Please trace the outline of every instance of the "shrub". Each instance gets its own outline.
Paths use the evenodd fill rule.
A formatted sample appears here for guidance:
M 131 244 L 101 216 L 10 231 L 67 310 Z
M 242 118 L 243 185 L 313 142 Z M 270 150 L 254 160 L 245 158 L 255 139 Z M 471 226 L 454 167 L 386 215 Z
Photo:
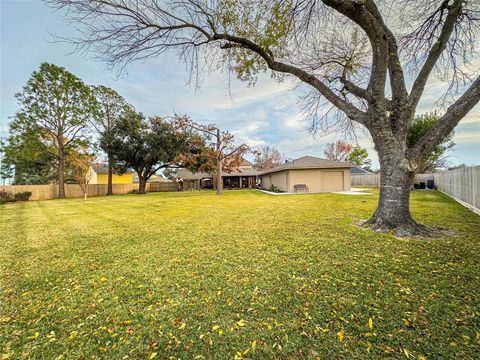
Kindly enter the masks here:
M 4 204 L 5 203 L 14 201 L 14 197 L 12 193 L 8 191 L 4 190 L 0 190 L 0 204 Z
M 27 191 L 23 192 L 20 192 L 15 194 L 13 200 L 14 201 L 28 201 L 30 198 L 32 194 L 31 192 Z
M 31 197 L 32 193 L 28 191 L 16 193 L 17 194 L 12 194 L 11 192 L 4 190 L 0 190 L 0 204 L 4 204 L 8 202 L 24 201 L 28 201 Z

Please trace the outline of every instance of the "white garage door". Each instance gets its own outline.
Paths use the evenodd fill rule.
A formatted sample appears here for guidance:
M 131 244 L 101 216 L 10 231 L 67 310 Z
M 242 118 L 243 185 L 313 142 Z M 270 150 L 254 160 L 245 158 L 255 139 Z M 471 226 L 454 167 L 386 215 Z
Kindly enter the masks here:
M 343 191 L 344 187 L 343 180 L 343 172 L 335 172 L 331 171 L 333 172 L 323 172 L 322 177 L 322 191 Z

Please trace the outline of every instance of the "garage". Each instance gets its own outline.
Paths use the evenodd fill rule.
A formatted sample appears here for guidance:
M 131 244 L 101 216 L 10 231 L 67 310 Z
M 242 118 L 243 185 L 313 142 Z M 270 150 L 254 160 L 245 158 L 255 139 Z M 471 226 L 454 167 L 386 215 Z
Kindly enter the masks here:
M 262 188 L 267 190 L 292 193 L 306 192 L 311 193 L 327 192 L 350 191 L 350 170 L 353 164 L 308 156 L 305 156 L 300 158 L 293 160 L 264 171 L 260 175 Z
M 344 191 L 344 176 L 343 172 L 339 171 L 327 171 L 322 173 L 322 190 L 326 192 Z

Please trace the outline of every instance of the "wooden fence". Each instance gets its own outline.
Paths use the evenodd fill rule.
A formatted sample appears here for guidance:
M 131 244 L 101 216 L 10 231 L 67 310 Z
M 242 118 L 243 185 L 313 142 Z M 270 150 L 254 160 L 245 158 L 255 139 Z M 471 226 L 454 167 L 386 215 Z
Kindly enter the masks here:
M 5 190 L 10 192 L 13 194 L 28 191 L 32 193 L 30 200 L 41 200 L 54 199 L 58 197 L 58 185 L 49 184 L 51 185 L 24 185 L 0 186 L 0 190 Z M 164 182 L 147 183 L 146 190 L 148 192 L 159 192 L 178 191 L 177 183 L 172 181 Z M 113 195 L 126 194 L 131 192 L 134 190 L 138 190 L 140 184 L 136 183 L 137 184 L 112 184 Z M 88 187 L 88 196 L 90 197 L 107 195 L 107 184 L 90 184 Z M 65 187 L 66 197 L 69 198 L 84 197 L 83 192 L 80 186 L 76 184 L 66 184 Z
M 434 174 L 434 181 L 439 190 L 450 196 L 476 213 L 480 214 L 480 166 L 473 166 L 447 171 L 439 172 Z
M 351 175 L 351 186 L 372 186 L 379 187 L 380 175 L 376 174 L 366 174 L 364 175 Z

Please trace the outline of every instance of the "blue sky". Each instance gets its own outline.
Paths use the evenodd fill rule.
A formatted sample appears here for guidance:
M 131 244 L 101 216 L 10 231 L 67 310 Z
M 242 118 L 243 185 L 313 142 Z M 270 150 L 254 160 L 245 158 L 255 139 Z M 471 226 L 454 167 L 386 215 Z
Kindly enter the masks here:
M 72 49 L 68 44 L 52 41 L 51 33 L 66 35 L 73 32 L 60 13 L 54 12 L 39 1 L 12 1 L 0 0 L 1 12 L 1 41 L 0 68 L 1 82 L 0 137 L 8 135 L 8 121 L 18 108 L 14 94 L 19 91 L 41 62 L 51 62 L 66 68 L 89 84 L 103 84 L 116 90 L 140 111 L 148 115 L 170 115 L 175 112 L 189 115 L 198 122 L 215 123 L 221 128 L 230 130 L 240 142 L 245 142 L 254 147 L 271 144 L 291 158 L 307 155 L 322 157 L 325 144 L 343 138 L 342 134 L 312 137 L 305 130 L 307 125 L 300 115 L 300 107 L 297 102 L 298 93 L 291 82 L 277 83 L 267 75 L 260 76 L 256 87 L 250 87 L 232 78 L 229 89 L 228 75 L 224 73 L 207 74 L 200 89 L 196 90 L 186 85 L 186 70 L 173 54 L 132 64 L 127 68 L 128 74 L 119 78 L 105 67 L 105 63 L 97 62 L 77 54 L 69 55 Z M 455 149 L 448 154 L 450 163 L 480 164 L 480 104 L 455 129 Z M 417 113 L 436 110 L 435 101 L 445 86 L 439 81 L 432 78 Z M 374 167 L 379 167 L 371 139 L 366 135 L 358 137 L 359 144 L 367 148 L 374 163 Z

